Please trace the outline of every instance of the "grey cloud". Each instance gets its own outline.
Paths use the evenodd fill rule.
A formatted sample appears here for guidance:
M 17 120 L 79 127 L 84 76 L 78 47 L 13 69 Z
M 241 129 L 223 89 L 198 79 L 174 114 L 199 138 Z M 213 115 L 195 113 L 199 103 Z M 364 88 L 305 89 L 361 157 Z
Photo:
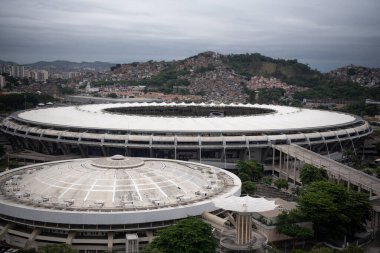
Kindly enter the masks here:
M 126 62 L 151 59 L 162 60 L 180 59 L 205 50 L 211 50 L 229 53 L 259 52 L 274 57 L 296 58 L 324 71 L 343 65 L 352 63 L 370 66 L 380 66 L 379 47 L 379 30 L 380 18 L 377 12 L 380 8 L 380 2 L 376 0 L 318 0 L 314 1 L 294 0 L 285 1 L 279 0 L 238 0 L 234 1 L 220 0 L 197 0 L 193 1 L 177 0 L 115 0 L 109 1 L 97 0 L 67 1 L 55 0 L 45 1 L 3 0 L 0 12 L 0 59 L 13 60 L 20 62 L 30 62 L 40 60 L 66 59 L 71 60 L 106 60 L 116 62 Z

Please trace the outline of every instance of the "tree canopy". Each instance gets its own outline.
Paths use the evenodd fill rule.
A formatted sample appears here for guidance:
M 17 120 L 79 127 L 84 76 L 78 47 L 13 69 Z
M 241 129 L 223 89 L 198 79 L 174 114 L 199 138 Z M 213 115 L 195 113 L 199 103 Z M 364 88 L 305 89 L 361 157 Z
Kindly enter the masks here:
M 8 111 L 6 112 L 12 111 L 29 108 L 32 107 L 36 106 L 38 103 L 43 102 L 43 103 L 55 101 L 53 97 L 47 94 L 43 94 L 39 95 L 32 93 L 18 93 L 16 94 L 12 94 L 0 95 L 0 110 L 1 112 Z
M 278 216 L 277 223 L 278 223 L 276 228 L 278 232 L 295 238 L 296 239 L 302 239 L 300 240 L 308 239 L 313 237 L 313 232 L 311 229 L 299 226 L 297 223 L 304 221 L 305 221 L 305 219 L 299 211 L 298 209 L 295 209 L 289 212 L 284 212 Z
M 250 181 L 243 181 L 242 184 L 242 195 L 248 194 L 249 195 L 253 195 L 255 193 L 256 189 L 256 184 L 254 182 Z
M 309 184 L 313 182 L 320 181 L 325 181 L 328 179 L 328 175 L 326 170 L 322 168 L 318 168 L 312 165 L 308 164 L 304 164 L 300 172 L 300 179 L 303 185 L 305 185 Z
M 41 247 L 39 247 L 37 251 L 34 249 L 22 249 L 17 252 L 24 253 L 78 253 L 78 251 L 72 248 L 71 247 L 70 245 L 63 243 L 61 244 L 47 244 Z
M 156 237 L 144 252 L 147 253 L 153 253 L 157 252 L 168 253 L 215 253 L 216 244 L 213 238 L 211 231 L 211 226 L 198 218 L 193 217 L 189 217 L 189 218 L 179 221 L 176 224 L 161 230 L 158 234 L 158 237 Z
M 242 173 L 249 176 L 250 180 L 257 181 L 261 179 L 263 177 L 264 173 L 264 170 L 263 165 L 254 160 L 247 160 L 245 161 L 238 161 L 236 167 L 238 170 L 238 176 Z
M 276 179 L 278 180 L 274 181 L 274 185 L 279 189 L 286 188 L 284 189 L 288 189 L 288 181 L 284 179 Z
M 347 191 L 344 186 L 339 185 L 325 181 L 320 181 L 316 182 L 312 182 L 304 188 L 299 200 L 299 209 L 306 219 L 313 222 L 315 232 L 318 233 L 325 230 L 330 235 L 342 236 L 346 234 L 352 236 L 357 232 L 364 231 L 366 220 L 370 219 L 372 209 L 367 195 L 359 192 L 351 191 Z

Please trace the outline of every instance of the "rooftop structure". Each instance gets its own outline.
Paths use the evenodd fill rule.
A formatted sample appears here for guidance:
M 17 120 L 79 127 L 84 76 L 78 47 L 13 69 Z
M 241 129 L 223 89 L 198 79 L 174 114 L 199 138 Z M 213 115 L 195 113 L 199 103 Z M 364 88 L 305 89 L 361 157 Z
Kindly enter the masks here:
M 157 230 L 189 216 L 197 216 L 206 211 L 212 212 L 218 209 L 213 203 L 214 200 L 240 194 L 241 181 L 233 174 L 215 167 L 188 162 L 146 158 L 133 158 L 116 155 L 112 157 L 83 159 L 52 162 L 23 167 L 9 171 L 0 174 L 0 217 L 1 239 L 5 239 L 11 245 L 24 248 L 41 246 L 47 242 L 65 242 L 80 250 L 125 250 L 126 234 L 137 234 L 139 243 L 143 245 L 150 241 Z
M 125 104 L 106 104 L 63 107 L 34 110 L 18 113 L 16 118 L 33 123 L 34 122 L 49 126 L 55 125 L 88 129 L 90 128 L 116 130 L 139 131 L 147 133 L 153 133 L 170 131 L 178 133 L 185 132 L 190 132 L 194 133 L 205 132 L 221 133 L 233 131 L 250 133 L 260 131 L 285 131 L 301 129 L 312 129 L 316 130 L 330 126 L 337 126 L 355 122 L 357 118 L 351 115 L 340 113 L 315 110 L 310 110 L 291 107 L 267 105 L 243 105 L 204 104 L 146 103 L 127 103 Z M 210 117 L 211 111 L 221 111 L 226 112 L 225 117 Z M 204 107 L 209 114 L 195 114 Z M 188 110 L 192 110 L 186 115 L 181 114 Z M 178 111 L 178 114 L 170 113 L 174 110 Z M 259 113 L 260 109 L 267 113 Z M 237 113 L 244 110 L 242 114 Z
M 372 132 L 370 125 L 359 117 L 342 113 L 272 105 L 227 104 L 143 103 L 123 103 L 121 104 L 100 104 L 36 109 L 18 112 L 5 119 L 1 129 L 10 139 L 17 149 L 21 148 L 52 155 L 79 155 L 86 157 L 110 156 L 120 154 L 135 157 L 149 157 L 199 161 L 203 163 L 213 163 L 220 167 L 229 168 L 229 164 L 242 159 L 254 159 L 264 162 L 271 159 L 271 149 L 273 144 L 296 144 L 321 154 L 340 152 L 346 147 L 353 147 L 356 141 Z

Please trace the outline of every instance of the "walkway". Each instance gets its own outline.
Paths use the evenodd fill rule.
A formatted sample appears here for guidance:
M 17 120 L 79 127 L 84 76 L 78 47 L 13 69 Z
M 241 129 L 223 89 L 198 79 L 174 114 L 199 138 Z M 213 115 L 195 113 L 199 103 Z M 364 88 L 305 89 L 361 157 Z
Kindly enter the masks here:
M 342 164 L 324 156 L 318 154 L 294 144 L 288 145 L 273 145 L 274 150 L 280 151 L 279 169 L 283 172 L 284 168 L 289 176 L 289 167 L 296 166 L 296 160 L 301 162 L 310 164 L 317 167 L 322 167 L 327 170 L 329 177 L 339 182 L 342 181 L 347 182 L 348 187 L 351 185 L 355 185 L 359 190 L 363 189 L 369 192 L 371 196 L 373 194 L 380 196 L 380 179 L 369 175 L 363 172 L 350 167 L 346 165 Z M 299 181 L 299 173 L 294 172 L 293 175 L 296 174 L 296 181 Z M 273 165 L 275 160 L 273 159 Z

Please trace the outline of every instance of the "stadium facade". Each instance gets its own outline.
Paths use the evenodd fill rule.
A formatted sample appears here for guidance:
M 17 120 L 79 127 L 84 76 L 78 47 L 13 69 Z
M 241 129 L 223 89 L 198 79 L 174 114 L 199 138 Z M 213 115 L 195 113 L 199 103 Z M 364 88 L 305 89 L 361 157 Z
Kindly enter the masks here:
M 103 104 L 34 109 L 15 113 L 3 121 L 2 131 L 11 141 L 15 149 L 25 149 L 52 155 L 68 155 L 72 154 L 88 157 L 111 156 L 117 154 L 136 157 L 164 158 L 202 162 L 228 168 L 228 165 L 240 159 L 254 159 L 264 162 L 271 161 L 272 144 L 296 144 L 321 154 L 343 153 L 344 148 L 353 149 L 361 138 L 370 134 L 372 130 L 369 124 L 358 116 L 335 112 L 271 105 L 229 104 L 141 103 L 125 103 L 123 104 Z
M 160 229 L 189 216 L 199 216 L 204 212 L 212 212 L 218 209 L 212 202 L 232 196 L 240 196 L 241 184 L 240 179 L 230 172 L 211 166 L 182 161 L 146 158 L 133 158 L 116 155 L 111 157 L 79 159 L 31 165 L 0 173 L 0 239 L 13 246 L 24 248 L 35 248 L 50 243 L 67 243 L 80 252 L 137 252 L 151 241 Z

